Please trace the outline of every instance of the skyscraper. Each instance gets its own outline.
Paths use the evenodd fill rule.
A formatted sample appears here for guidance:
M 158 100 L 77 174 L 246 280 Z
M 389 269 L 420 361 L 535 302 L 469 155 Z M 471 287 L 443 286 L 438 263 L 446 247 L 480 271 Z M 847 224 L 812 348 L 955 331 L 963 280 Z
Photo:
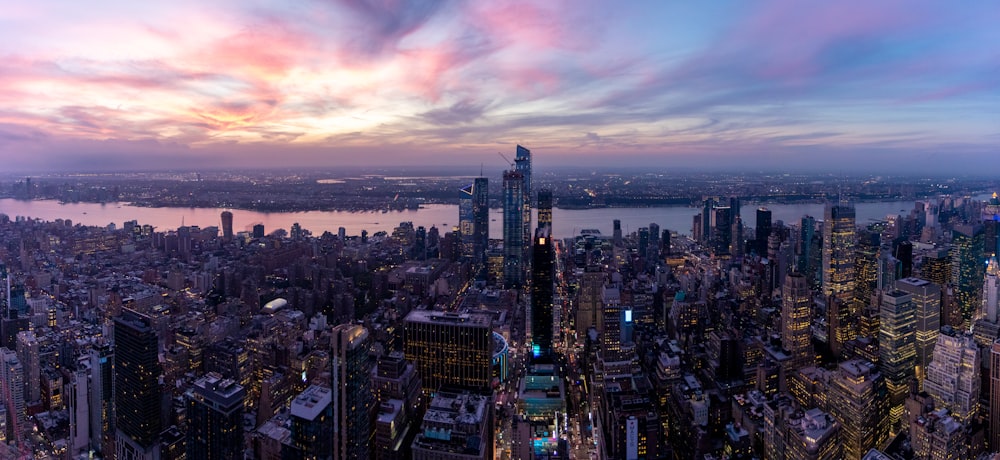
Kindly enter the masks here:
M 548 226 L 537 228 L 534 240 L 532 268 L 531 299 L 531 318 L 532 350 L 533 358 L 537 361 L 550 361 L 554 354 L 553 349 L 553 282 L 554 256 L 553 245 Z
M 24 398 L 24 370 L 15 352 L 5 348 L 0 348 L 0 389 L 2 389 L 3 403 L 6 411 L 7 439 L 20 446 L 24 441 L 23 437 L 27 427 L 26 406 Z
M 187 423 L 186 446 L 188 460 L 240 460 L 244 457 L 243 414 L 245 389 L 232 380 L 224 379 L 220 374 L 209 373 L 195 381 L 185 394 Z
M 485 265 L 486 255 L 489 241 L 489 224 L 488 179 L 484 177 L 474 178 L 473 183 L 461 189 L 460 200 L 460 230 L 462 245 L 462 255 L 468 258 L 476 265 L 481 267 Z
M 618 219 L 613 219 L 613 245 L 617 247 L 621 247 L 623 242 L 622 239 L 622 230 L 621 221 Z
M 90 442 L 92 448 L 101 453 L 110 453 L 114 451 L 115 419 L 113 408 L 114 394 L 113 388 L 114 378 L 114 354 L 112 348 L 104 342 L 96 345 L 88 351 L 88 355 L 91 382 L 89 396 L 89 403 L 91 420 L 89 424 L 91 437 Z
M 837 204 L 827 203 L 824 214 L 823 246 L 822 259 L 822 289 L 825 296 L 834 295 L 849 305 L 853 304 L 854 284 L 855 212 L 853 205 L 843 202 Z M 851 311 L 856 314 L 856 309 Z
M 807 280 L 812 288 L 820 288 L 820 272 L 819 268 L 821 261 L 822 245 L 821 238 L 817 238 L 816 233 L 816 223 L 813 217 L 807 215 L 802 217 L 800 229 L 800 240 L 799 257 L 797 261 L 798 271 L 806 276 Z M 761 253 L 762 256 L 766 254 L 766 240 L 765 242 L 764 252 Z
M 371 428 L 374 405 L 374 398 L 371 386 L 371 364 L 369 360 L 371 341 L 368 330 L 364 326 L 349 324 L 342 324 L 333 328 L 332 347 L 332 365 L 331 384 L 334 392 L 333 403 L 334 427 L 333 440 L 334 458 L 368 458 L 374 432 Z
M 525 186 L 524 176 L 520 171 L 514 170 L 504 171 L 503 182 L 503 190 L 504 194 L 503 205 L 504 274 L 504 285 L 508 287 L 518 287 L 524 283 L 524 269 L 523 260 L 525 248 L 524 218 L 523 209 Z
M 755 239 L 754 249 L 758 255 L 763 256 L 767 255 L 767 239 L 772 230 L 772 214 L 770 210 L 765 207 L 759 207 L 756 211 L 756 216 Z M 800 267 L 800 272 L 803 271 Z
M 884 380 L 873 363 L 859 359 L 853 359 L 840 364 L 831 382 L 828 397 L 830 413 L 840 424 L 844 459 L 859 460 L 868 450 L 879 446 L 888 438 L 889 428 L 887 422 L 886 389 Z
M 989 369 L 990 373 L 989 414 L 991 414 L 989 429 L 990 436 L 989 441 L 989 447 L 991 451 L 1000 451 L 1000 418 L 994 414 L 1000 414 L 1000 339 L 998 339 L 990 346 L 990 365 Z
M 712 247 L 716 255 L 729 255 L 732 241 L 733 217 L 733 209 L 729 207 L 718 207 L 714 209 L 714 224 L 712 239 Z
M 488 314 L 476 312 L 462 312 L 458 313 L 421 310 L 413 310 L 406 316 L 404 330 L 404 351 L 406 359 L 414 362 L 421 378 L 425 395 L 435 392 L 442 386 L 461 386 L 478 389 L 488 389 L 492 379 L 492 355 L 493 351 L 492 328 L 492 317 Z
M 946 328 L 938 338 L 933 351 L 933 359 L 928 366 L 926 379 L 923 384 L 923 389 L 934 398 L 936 408 L 947 408 L 955 417 L 964 422 L 968 422 L 979 410 L 979 402 L 981 381 L 980 370 L 980 350 L 970 334 L 964 334 L 951 328 Z
M 910 294 L 899 289 L 883 293 L 880 314 L 879 347 L 880 370 L 885 379 L 889 395 L 889 422 L 894 428 L 901 418 L 903 410 L 903 404 L 909 392 L 911 381 L 915 378 L 914 367 L 916 360 L 915 335 L 915 305 Z
M 872 296 L 875 292 L 879 276 L 880 234 L 869 230 L 863 230 L 858 233 L 857 243 L 854 254 L 855 285 L 853 295 L 853 311 L 862 312 L 872 303 Z
M 304 460 L 330 460 L 336 458 L 332 454 L 332 434 L 334 427 L 332 392 L 329 388 L 317 385 L 311 385 L 294 399 L 290 405 L 291 421 L 291 444 L 298 452 L 292 458 L 300 458 Z
M 114 368 L 115 375 L 116 449 L 118 459 L 154 459 L 159 451 L 158 439 L 161 431 L 161 391 L 159 383 L 161 369 L 158 359 L 158 339 L 150 317 L 128 309 L 123 309 L 122 314 L 114 320 L 115 363 Z
M 40 345 L 34 332 L 30 331 L 22 331 L 17 334 L 18 343 L 17 346 L 17 354 L 23 368 L 25 380 L 24 395 L 25 401 L 30 402 L 39 401 L 41 397 L 40 388 L 40 370 L 41 366 L 40 357 Z
M 538 219 L 537 227 L 552 226 L 552 215 L 553 201 L 552 190 L 545 188 L 539 190 L 538 195 L 538 203 L 537 207 Z
M 523 179 L 522 200 L 522 242 L 526 243 L 531 240 L 533 233 L 531 210 L 534 200 L 532 178 L 532 162 L 530 150 L 520 145 L 516 145 L 516 151 L 514 169 L 522 174 Z M 524 247 L 524 257 L 528 257 L 528 252 L 530 248 Z
M 926 374 L 941 327 L 941 310 L 940 306 L 941 292 L 940 285 L 918 278 L 910 277 L 899 280 L 895 283 L 897 289 L 911 294 L 915 307 L 915 323 L 916 377 L 922 382 Z
M 788 273 L 782 289 L 782 305 L 781 309 L 782 327 L 782 347 L 789 352 L 791 357 L 789 369 L 796 370 L 813 365 L 815 361 L 815 355 L 811 341 L 811 316 L 812 296 L 805 277 L 797 273 Z
M 983 226 L 979 224 L 973 225 L 958 225 L 954 228 L 952 241 L 951 258 L 952 279 L 956 287 L 956 303 L 961 316 L 962 328 L 969 328 L 974 315 L 981 305 L 982 284 L 985 271 L 984 242 L 984 235 Z
M 228 211 L 223 211 L 221 214 L 221 219 L 223 235 L 223 240 L 227 242 L 232 241 L 233 237 L 233 216 L 232 212 Z

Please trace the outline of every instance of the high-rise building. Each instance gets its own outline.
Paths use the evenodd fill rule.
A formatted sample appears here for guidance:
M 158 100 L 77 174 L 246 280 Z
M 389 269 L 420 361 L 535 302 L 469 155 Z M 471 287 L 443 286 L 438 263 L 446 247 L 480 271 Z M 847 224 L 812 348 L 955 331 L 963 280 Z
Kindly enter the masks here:
M 941 294 L 940 285 L 918 278 L 910 277 L 896 281 L 895 285 L 897 289 L 911 294 L 915 307 L 915 334 L 916 366 L 915 373 L 918 381 L 922 382 L 926 374 L 941 327 L 940 317 L 941 313 L 940 302 Z
M 803 275 L 796 273 L 789 273 L 786 277 L 782 290 L 782 304 L 781 311 L 782 327 L 781 331 L 782 347 L 787 350 L 791 358 L 788 363 L 789 367 L 786 372 L 814 365 L 815 361 L 815 354 L 811 341 L 811 317 L 812 297 L 807 281 Z
M 522 261 L 526 264 L 530 264 L 530 246 L 527 246 L 533 236 L 532 215 L 532 208 L 535 200 L 532 177 L 532 159 L 530 150 L 520 145 L 516 145 L 516 149 L 514 169 L 522 174 L 523 179 L 522 204 Z
M 550 226 L 537 228 L 534 241 L 532 267 L 531 298 L 531 319 L 532 357 L 538 361 L 550 361 L 554 355 L 553 344 L 553 284 L 554 256 L 553 243 L 550 233 Z
M 371 340 L 367 329 L 363 326 L 350 324 L 342 324 L 333 328 L 332 347 L 332 365 L 331 384 L 334 390 L 333 405 L 334 426 L 333 439 L 334 458 L 369 458 L 370 454 L 369 450 L 373 440 L 372 419 L 374 408 L 374 397 L 371 386 L 369 353 L 371 346 Z
M 880 311 L 879 348 L 880 371 L 885 379 L 889 395 L 889 421 L 894 430 L 901 419 L 904 403 L 909 391 L 911 383 L 915 377 L 914 368 L 916 362 L 915 333 L 915 305 L 911 294 L 899 289 L 883 293 Z
M 465 391 L 443 390 L 433 397 L 424 417 L 422 426 L 412 444 L 413 460 L 485 460 L 493 458 L 493 403 L 491 395 Z
M 514 170 L 504 172 L 503 180 L 503 225 L 504 259 L 504 285 L 510 287 L 517 287 L 524 284 L 524 266 L 523 262 L 526 240 L 524 230 L 524 219 L 523 208 L 525 189 L 524 175 L 520 171 Z
M 853 304 L 853 300 L 855 281 L 854 277 L 855 227 L 855 210 L 853 205 L 843 202 L 835 204 L 827 203 L 824 214 L 823 244 L 822 251 L 822 289 L 825 296 L 834 295 L 849 305 Z M 856 314 L 856 309 L 851 311 Z
M 254 224 L 252 227 L 252 237 L 255 238 L 263 238 L 265 234 L 265 228 L 263 224 Z
M 671 247 L 671 234 L 669 229 L 663 229 L 661 237 L 661 247 L 662 247 L 661 251 L 664 256 L 669 256 L 672 250 Z
M 728 207 L 715 207 L 714 212 L 713 242 L 712 246 L 716 255 L 729 255 L 733 237 L 732 236 L 733 221 L 734 217 L 732 208 Z
M 990 346 L 990 364 L 989 368 L 990 376 L 989 411 L 988 413 L 992 415 L 989 418 L 989 451 L 1000 451 L 1000 418 L 994 414 L 1000 414 L 1000 339 L 998 339 Z
M 90 382 L 87 369 L 83 366 L 68 373 L 69 378 L 64 387 L 64 397 L 67 403 L 69 418 L 69 450 L 73 456 L 89 452 L 90 429 L 89 406 L 88 398 Z
M 951 252 L 951 277 L 956 287 L 956 303 L 961 317 L 963 329 L 971 326 L 974 315 L 981 305 L 982 284 L 985 271 L 984 242 L 984 235 L 983 226 L 979 224 L 973 225 L 958 225 L 954 227 Z
M 772 230 L 772 212 L 765 207 L 759 207 L 756 211 L 756 220 L 754 249 L 757 254 L 763 256 L 767 254 L 767 239 Z
M 648 227 L 649 231 L 649 247 L 644 255 L 650 267 L 654 267 L 661 258 L 661 251 L 662 249 L 660 239 L 660 228 L 658 224 L 654 223 L 650 223 Z
M 116 429 L 116 459 L 154 459 L 159 453 L 159 435 L 162 430 L 161 407 L 161 390 L 159 382 L 162 373 L 158 357 L 158 337 L 150 317 L 129 309 L 123 309 L 122 314 L 114 319 L 114 378 Z
M 794 411 L 788 414 L 785 424 L 787 430 L 784 454 L 784 458 L 807 460 L 833 460 L 842 458 L 842 447 L 838 437 L 840 426 L 834 418 L 817 407 L 806 411 Z
M 880 233 L 869 230 L 861 230 L 858 234 L 854 255 L 855 284 L 853 296 L 853 311 L 864 312 L 872 302 L 872 297 L 875 292 L 879 277 Z
M 19 446 L 24 442 L 24 436 L 27 424 L 26 404 L 24 398 L 24 370 L 15 352 L 5 348 L 0 348 L 0 386 L 3 396 L 3 402 L 6 412 L 6 439 Z
M 616 248 L 622 246 L 623 242 L 623 236 L 621 222 L 618 218 L 613 221 L 613 244 Z
M 87 354 L 90 371 L 90 390 L 89 395 L 90 419 L 90 444 L 92 449 L 100 453 L 114 453 L 115 419 L 113 408 L 114 396 L 113 386 L 114 382 L 114 353 L 111 347 L 105 343 L 100 343 L 91 348 Z
M 229 211 L 223 211 L 221 214 L 221 219 L 223 235 L 223 240 L 227 242 L 232 241 L 234 235 L 233 230 L 233 213 Z
M 185 394 L 187 428 L 186 441 L 187 460 L 240 460 L 244 458 L 243 415 L 245 392 L 244 388 L 232 380 L 223 378 L 220 374 L 209 373 L 195 381 Z
M 979 402 L 981 382 L 980 368 L 981 362 L 980 350 L 970 334 L 964 334 L 951 328 L 944 328 L 938 338 L 933 353 L 933 359 L 927 368 L 927 377 L 923 383 L 923 390 L 933 397 L 937 408 L 947 408 L 959 421 L 968 422 L 979 410 Z
M 30 403 L 39 401 L 41 397 L 40 372 L 41 365 L 40 358 L 40 345 L 34 332 L 30 331 L 22 331 L 17 334 L 18 343 L 17 348 L 17 355 L 24 369 L 25 385 L 24 389 L 25 393 L 24 397 L 26 401 Z
M 545 188 L 539 190 L 538 195 L 538 202 L 537 209 L 538 207 L 537 227 L 542 227 L 547 226 L 551 227 L 553 222 L 552 217 L 553 199 L 552 190 Z
M 488 179 L 484 177 L 474 178 L 473 183 L 461 189 L 460 200 L 460 230 L 462 245 L 462 255 L 481 267 L 485 265 L 486 253 L 489 242 L 489 214 L 488 191 Z
M 332 392 L 329 388 L 317 385 L 311 385 L 293 400 L 290 407 L 291 418 L 291 445 L 298 452 L 291 458 L 299 458 L 303 460 L 331 460 L 338 457 L 333 457 L 332 434 L 334 430 L 333 399 Z
M 821 272 L 819 269 L 822 258 L 822 238 L 817 237 L 816 230 L 816 223 L 813 217 L 807 215 L 802 217 L 800 226 L 799 255 L 797 262 L 798 271 L 805 275 L 811 287 L 815 289 L 820 287 L 820 281 Z M 761 255 L 766 254 L 766 240 L 764 250 Z
M 581 341 L 589 328 L 593 327 L 599 332 L 603 330 L 602 295 L 607 276 L 597 265 L 592 265 L 585 268 L 580 280 L 580 287 L 577 292 L 577 312 L 575 320 L 575 328 Z
M 887 394 L 884 380 L 873 363 L 864 360 L 852 359 L 840 364 L 833 378 L 829 389 L 828 400 L 830 413 L 841 426 L 840 438 L 843 448 L 843 459 L 859 460 L 871 449 L 882 445 L 888 438 L 889 432 L 887 402 Z
M 492 328 L 492 318 L 489 314 L 474 312 L 442 312 L 423 310 L 413 310 L 406 316 L 404 328 L 404 351 L 406 359 L 414 362 L 421 378 L 425 395 L 435 392 L 442 386 L 461 386 L 478 389 L 490 388 L 492 377 L 492 355 L 493 351 Z

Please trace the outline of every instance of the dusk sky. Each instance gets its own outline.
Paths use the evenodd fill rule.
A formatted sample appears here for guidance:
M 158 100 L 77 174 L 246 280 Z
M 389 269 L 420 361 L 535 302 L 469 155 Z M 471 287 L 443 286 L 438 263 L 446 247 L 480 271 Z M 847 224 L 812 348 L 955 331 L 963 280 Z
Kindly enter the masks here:
M 893 166 L 929 171 L 1000 172 L 1000 2 L 988 1 L 629 1 L 259 1 L 6 1 L 0 7 L 0 154 L 8 171 L 304 166 L 455 164 L 504 168 L 497 151 L 511 157 L 518 141 L 532 149 L 539 167 L 566 165 L 744 166 L 758 168 L 860 170 Z

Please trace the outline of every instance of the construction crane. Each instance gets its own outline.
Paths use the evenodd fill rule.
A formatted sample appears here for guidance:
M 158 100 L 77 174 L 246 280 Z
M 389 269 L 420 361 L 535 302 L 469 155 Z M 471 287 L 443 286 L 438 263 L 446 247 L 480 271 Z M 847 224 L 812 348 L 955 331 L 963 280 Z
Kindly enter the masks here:
M 512 169 L 516 168 L 515 167 L 515 162 L 510 161 L 505 155 L 500 152 L 497 152 L 499 156 L 501 156 L 507 164 L 509 164 Z

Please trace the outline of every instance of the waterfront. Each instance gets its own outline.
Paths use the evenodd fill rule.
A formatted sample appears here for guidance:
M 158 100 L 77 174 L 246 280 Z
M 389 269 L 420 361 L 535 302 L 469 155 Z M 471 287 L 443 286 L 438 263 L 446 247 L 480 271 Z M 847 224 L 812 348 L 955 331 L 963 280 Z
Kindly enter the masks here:
M 364 229 L 371 234 L 380 231 L 390 231 L 402 221 L 412 221 L 415 226 L 438 227 L 442 232 L 457 224 L 457 205 L 426 205 L 417 210 L 374 212 L 323 211 L 291 212 L 265 212 L 233 210 L 235 231 L 248 230 L 255 224 L 263 224 L 267 233 L 279 228 L 288 230 L 295 222 L 317 235 L 325 231 L 336 233 L 339 227 L 344 227 L 349 235 L 358 235 Z M 22 216 L 44 220 L 69 219 L 76 223 L 95 226 L 105 226 L 112 223 L 119 227 L 126 221 L 133 220 L 150 225 L 161 231 L 177 228 L 182 225 L 219 226 L 221 209 L 205 208 L 152 208 L 132 206 L 121 203 L 62 203 L 52 200 L 30 200 L 0 199 L 0 212 L 11 217 Z M 554 233 L 561 238 L 572 236 L 585 228 L 600 230 L 602 234 L 611 235 L 613 220 L 620 219 L 625 234 L 656 222 L 660 227 L 684 234 L 690 233 L 693 216 L 700 212 L 700 208 L 675 206 L 673 207 L 562 209 L 553 209 Z M 856 203 L 857 222 L 861 224 L 890 215 L 906 214 L 914 207 L 914 200 Z M 819 203 L 767 204 L 772 213 L 774 221 L 796 222 L 804 215 L 810 215 L 821 221 L 823 214 L 823 204 Z M 501 238 L 502 214 L 500 209 L 491 209 L 490 238 Z M 741 218 L 747 227 L 753 228 L 755 224 L 757 203 L 743 203 Z

